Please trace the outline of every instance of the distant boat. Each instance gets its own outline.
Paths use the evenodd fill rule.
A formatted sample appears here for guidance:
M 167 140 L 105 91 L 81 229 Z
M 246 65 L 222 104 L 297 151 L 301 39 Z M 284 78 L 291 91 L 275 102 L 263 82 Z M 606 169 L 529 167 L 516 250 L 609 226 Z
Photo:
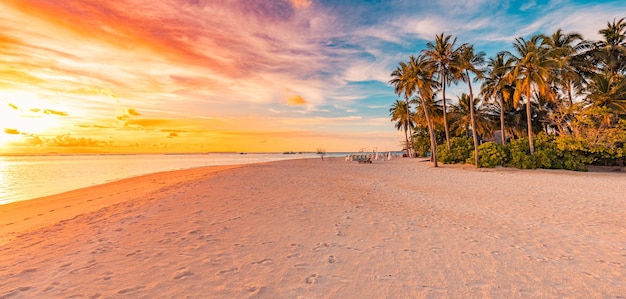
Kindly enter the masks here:
M 287 151 L 282 154 L 296 154 L 296 152 L 288 151 Z

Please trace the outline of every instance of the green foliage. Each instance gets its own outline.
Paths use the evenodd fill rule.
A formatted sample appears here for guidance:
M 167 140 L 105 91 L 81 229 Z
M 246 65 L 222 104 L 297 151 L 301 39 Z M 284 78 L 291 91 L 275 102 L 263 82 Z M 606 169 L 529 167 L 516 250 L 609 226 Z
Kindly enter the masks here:
M 586 141 L 581 138 L 577 138 L 570 136 L 556 138 L 555 143 L 562 156 L 563 164 L 563 169 L 576 170 L 587 170 L 587 165 L 593 163 L 595 159 L 591 153 Z
M 554 137 L 546 134 L 542 132 L 542 133 L 536 135 L 533 140 L 535 145 L 535 154 L 534 156 L 536 168 L 553 169 L 564 169 L 564 161 L 560 158 L 562 158 L 562 154 L 558 149 L 554 141 Z
M 419 125 L 415 129 L 413 136 L 413 144 L 414 152 L 418 155 L 416 156 L 425 157 L 430 151 L 430 139 L 427 128 Z
M 527 138 L 520 138 L 512 140 L 507 146 L 509 150 L 510 156 L 509 162 L 509 166 L 517 168 L 526 169 L 536 169 L 535 159 L 530 155 L 529 143 Z
M 495 142 L 489 142 L 482 144 L 478 147 L 479 153 L 479 162 L 481 167 L 493 168 L 497 166 L 501 166 L 508 162 L 509 156 L 508 151 L 508 147 L 499 144 Z M 472 152 L 471 162 L 475 161 L 474 160 L 474 156 Z
M 472 155 L 474 148 L 472 139 L 468 137 L 454 137 L 449 140 L 451 144 L 450 151 L 447 150 L 447 146 L 444 144 L 438 146 L 438 157 L 439 161 L 446 164 L 461 163 L 465 163 Z
M 535 147 L 535 156 L 530 156 L 526 138 L 518 139 L 511 142 L 509 146 L 511 160 L 509 166 L 525 169 L 533 169 L 537 168 L 552 169 L 587 170 L 587 166 L 595 160 L 593 150 L 587 146 L 584 140 L 568 137 L 556 137 L 541 133 L 534 137 Z

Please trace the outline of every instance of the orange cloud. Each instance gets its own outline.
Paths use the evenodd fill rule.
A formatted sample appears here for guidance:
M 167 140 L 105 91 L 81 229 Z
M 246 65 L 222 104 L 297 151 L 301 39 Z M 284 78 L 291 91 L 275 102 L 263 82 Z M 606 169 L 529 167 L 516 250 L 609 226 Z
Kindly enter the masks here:
M 9 134 L 15 135 L 20 134 L 20 131 L 16 129 L 10 128 L 4 128 L 4 133 Z
M 51 115 L 66 116 L 68 115 L 68 113 L 60 111 L 49 109 L 44 109 L 43 112 L 45 114 Z
M 128 109 L 127 110 L 127 114 L 133 116 L 137 116 L 142 115 L 138 112 L 137 112 L 135 108 L 130 108 Z
M 124 114 L 116 116 L 116 120 L 117 119 L 121 121 L 127 120 L 132 116 L 140 116 L 141 114 L 134 108 L 128 108 L 125 112 Z
M 42 113 L 47 115 L 51 115 L 66 116 L 69 114 L 66 112 L 50 109 L 31 108 L 30 107 L 29 111 L 35 113 Z M 18 107 L 12 106 L 13 107 L 17 108 Z
M 176 122 L 170 119 L 152 119 L 146 118 L 148 119 L 137 119 L 129 120 L 127 124 L 130 125 L 135 125 L 143 127 L 147 127 L 151 128 L 163 126 L 167 127 L 171 124 L 177 124 Z
M 73 137 L 68 134 L 64 135 L 59 135 L 52 139 L 46 140 L 47 143 L 52 146 L 71 147 L 99 147 L 105 145 L 105 142 L 90 138 L 78 137 L 80 138 Z
M 296 95 L 289 97 L 287 100 L 287 105 L 292 106 L 297 106 L 304 105 L 308 104 L 307 100 L 302 97 L 303 96 L 297 95 Z
M 310 6 L 312 2 L 311 0 L 290 0 L 291 4 L 296 8 L 305 8 Z
M 174 132 L 170 132 L 167 136 L 167 138 L 172 138 L 180 136 L 177 134 L 179 133 Z

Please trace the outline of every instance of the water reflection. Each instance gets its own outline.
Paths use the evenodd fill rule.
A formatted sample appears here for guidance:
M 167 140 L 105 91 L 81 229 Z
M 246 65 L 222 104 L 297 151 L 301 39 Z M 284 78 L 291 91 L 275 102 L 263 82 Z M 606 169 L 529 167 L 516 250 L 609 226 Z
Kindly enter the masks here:
M 315 154 L 300 154 L 294 155 L 272 154 L 254 154 L 242 155 L 230 154 L 163 155 L 85 155 L 19 156 L 0 156 L 0 204 L 5 204 L 9 202 L 24 200 L 50 195 L 143 174 L 172 170 L 185 169 L 196 167 L 220 165 L 245 164 L 280 160 L 317 157 Z

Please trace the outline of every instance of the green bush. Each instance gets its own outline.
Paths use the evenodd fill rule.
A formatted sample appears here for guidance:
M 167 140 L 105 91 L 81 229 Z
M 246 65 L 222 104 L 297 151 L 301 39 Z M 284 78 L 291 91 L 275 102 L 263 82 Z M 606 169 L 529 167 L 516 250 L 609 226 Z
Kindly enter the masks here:
M 543 133 L 534 136 L 534 141 L 535 151 L 534 156 L 530 156 L 530 152 L 527 138 L 521 138 L 513 141 L 508 145 L 510 152 L 510 159 L 509 166 L 525 169 L 533 169 L 537 168 L 552 169 L 587 170 L 586 166 L 596 160 L 596 156 L 606 154 L 607 150 L 600 148 L 592 149 L 586 146 L 586 142 L 582 140 L 577 140 L 570 137 L 560 137 L 556 138 Z
M 527 138 L 521 138 L 512 140 L 507 146 L 509 150 L 510 156 L 509 162 L 509 166 L 522 169 L 533 169 L 537 168 L 534 158 L 530 154 L 530 150 L 528 140 Z
M 561 168 L 572 170 L 581 170 L 586 171 L 588 165 L 594 162 L 595 158 L 591 152 L 587 142 L 581 138 L 576 138 L 569 136 L 559 137 L 555 139 L 555 143 L 561 154 L 563 162 L 563 167 Z
M 449 151 L 447 150 L 447 146 L 444 144 L 438 146 L 438 160 L 444 164 L 465 163 L 467 159 L 471 157 L 474 149 L 473 142 L 472 138 L 466 137 L 454 137 L 450 139 L 451 146 Z
M 484 167 L 491 168 L 498 166 L 504 166 L 508 159 L 507 147 L 499 144 L 495 142 L 489 142 L 482 144 L 478 147 L 479 153 L 479 161 L 480 167 Z M 474 156 L 472 151 L 471 161 L 474 162 Z
M 535 161 L 535 165 L 537 168 L 552 169 L 564 169 L 564 162 L 562 158 L 563 156 L 561 152 L 554 141 L 554 137 L 546 134 L 542 132 L 543 133 L 538 134 L 533 138 L 535 149 L 534 157 Z

